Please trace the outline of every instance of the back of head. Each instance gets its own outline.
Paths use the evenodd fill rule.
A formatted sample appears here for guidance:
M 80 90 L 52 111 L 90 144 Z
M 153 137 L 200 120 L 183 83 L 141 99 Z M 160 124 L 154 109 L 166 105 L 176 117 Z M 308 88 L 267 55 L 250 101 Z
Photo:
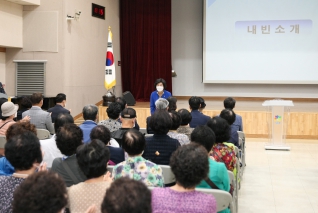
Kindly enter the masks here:
M 19 134 L 10 138 L 7 142 L 5 146 L 5 153 L 6 157 L 11 164 L 15 169 L 16 170 L 28 170 L 32 168 L 34 163 L 41 163 L 42 161 L 42 156 L 41 147 L 39 141 L 39 140 L 35 134 L 31 132 L 25 132 L 20 134 Z
M 66 101 L 66 95 L 63 93 L 59 93 L 58 95 L 57 93 L 56 99 L 56 103 L 60 103 L 64 101 L 65 99 Z
M 156 109 L 162 110 L 166 110 L 169 106 L 169 102 L 165 99 L 163 98 L 159 98 L 155 103 Z
M 6 139 L 8 140 L 17 135 L 27 132 L 31 132 L 36 135 L 37 135 L 36 126 L 27 121 L 19 121 L 9 127 L 6 132 Z
M 173 111 L 169 113 L 172 119 L 172 124 L 170 129 L 173 130 L 177 130 L 180 126 L 182 121 L 181 117 L 177 112 Z
M 178 113 L 181 117 L 181 125 L 187 125 L 191 122 L 192 118 L 192 116 L 190 112 L 186 109 L 181 109 L 177 111 L 179 112 Z
M 157 134 L 167 134 L 170 129 L 172 124 L 172 120 L 169 114 L 166 110 L 156 110 L 154 113 L 150 118 L 149 127 Z
M 133 108 L 126 108 L 121 112 L 120 116 L 122 117 L 120 119 L 122 123 L 122 128 L 133 128 L 135 124 L 136 112 Z
M 175 176 L 177 183 L 185 188 L 189 189 L 193 188 L 203 180 L 207 176 L 209 169 L 208 154 L 204 147 L 195 143 L 191 143 L 186 145 L 180 146 L 172 155 L 170 159 L 170 165 L 171 169 Z
M 67 113 L 63 114 L 65 113 L 60 113 L 55 120 L 54 126 L 55 132 L 56 133 L 58 132 L 59 128 L 66 124 L 70 123 L 74 123 L 74 119 L 73 118 L 70 114 Z
M 98 110 L 97 106 L 95 105 L 90 104 L 85 106 L 84 105 L 83 112 L 82 110 L 84 120 L 90 120 L 95 121 L 97 116 Z
M 139 181 L 134 180 L 126 177 L 121 178 L 116 180 L 112 183 L 105 196 L 102 203 L 101 208 L 101 213 L 121 213 L 125 212 L 134 213 L 152 213 L 151 202 L 151 193 L 145 184 Z
M 95 126 L 92 130 L 90 134 L 90 139 L 92 140 L 97 139 L 104 143 L 104 145 L 107 145 L 109 142 L 111 138 L 111 135 L 109 129 L 107 128 L 103 125 L 99 125 Z
M 174 111 L 177 109 L 177 103 L 176 105 L 177 101 L 177 98 L 176 98 L 172 96 L 171 96 L 167 98 L 168 103 L 169 101 L 169 106 L 168 110 L 169 112 Z
M 65 125 L 61 127 L 56 135 L 56 144 L 59 149 L 61 153 L 67 156 L 70 156 L 76 153 L 76 148 L 82 144 L 83 136 L 82 130 L 76 125 L 74 124 L 65 124 Z
M 38 104 L 43 100 L 43 96 L 42 93 L 34 93 L 30 96 L 30 100 L 33 106 L 34 105 Z
M 224 119 L 228 122 L 229 125 L 231 125 L 235 122 L 236 116 L 233 110 L 229 109 L 223 109 L 220 114 L 220 117 Z
M 64 182 L 56 173 L 49 171 L 41 171 L 43 172 L 38 172 L 31 175 L 22 182 L 17 188 L 14 193 L 12 206 L 13 208 L 13 213 L 44 213 L 42 212 L 51 213 L 59 213 L 62 209 L 66 207 L 67 203 L 67 193 L 66 186 Z
M 79 167 L 83 172 L 88 179 L 95 178 L 99 177 L 105 174 L 107 170 L 107 162 L 108 162 L 110 158 L 110 154 L 109 150 L 105 145 L 104 143 L 99 140 L 95 139 L 89 143 L 79 146 L 76 152 L 76 156 Z
M 200 98 L 196 96 L 192 96 L 189 100 L 189 105 L 191 108 L 191 110 L 198 110 L 200 107 L 200 102 L 201 104 Z
M 216 139 L 215 135 L 211 128 L 201 125 L 202 126 L 198 126 L 192 131 L 191 136 L 191 141 L 195 143 L 199 144 L 206 148 L 207 152 L 210 152 L 212 148 L 215 143 Z
M 27 96 L 23 96 L 20 103 L 21 107 L 25 109 L 28 109 L 32 107 L 32 103 L 29 97 Z
M 120 104 L 116 102 L 114 102 L 110 104 L 109 105 L 106 111 L 109 118 L 114 120 L 119 118 L 120 112 L 121 114 L 122 109 Z
M 119 103 L 121 107 L 121 110 L 124 110 L 126 107 L 127 102 L 126 101 L 124 98 L 120 97 L 116 97 L 115 102 Z
M 123 136 L 122 143 L 122 148 L 129 154 L 127 155 L 133 156 L 141 154 L 144 151 L 145 145 L 146 144 L 144 135 L 140 132 L 134 129 L 129 129 L 128 132 L 127 130 Z
M 236 100 L 235 99 L 231 97 L 227 97 L 224 101 L 223 104 L 224 102 L 224 108 L 232 109 L 232 111 L 235 106 Z
M 217 143 L 226 142 L 230 139 L 231 129 L 231 128 L 227 121 L 224 119 L 220 117 L 215 116 L 207 122 L 207 126 L 211 128 L 215 134 Z

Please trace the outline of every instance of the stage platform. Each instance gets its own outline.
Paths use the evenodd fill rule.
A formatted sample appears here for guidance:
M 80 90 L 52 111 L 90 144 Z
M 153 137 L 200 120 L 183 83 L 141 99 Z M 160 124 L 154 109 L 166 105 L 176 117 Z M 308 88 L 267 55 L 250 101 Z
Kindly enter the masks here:
M 294 107 L 291 107 L 287 133 L 287 138 L 294 139 L 318 139 L 318 102 L 314 101 L 294 101 Z M 267 113 L 266 108 L 262 106 L 263 99 L 259 99 L 252 101 L 237 101 L 234 111 L 243 117 L 243 128 L 247 138 L 267 138 L 268 136 Z M 141 128 L 146 128 L 146 119 L 150 114 L 149 102 L 137 102 L 135 106 L 129 106 L 136 110 L 137 114 L 137 121 Z M 203 113 L 212 117 L 218 115 L 223 108 L 223 102 L 221 98 L 220 100 L 206 100 L 206 107 Z M 178 109 L 184 108 L 189 110 L 189 107 L 187 99 L 178 99 L 177 105 Z M 108 107 L 99 106 L 99 120 L 105 120 L 107 117 L 106 108 Z

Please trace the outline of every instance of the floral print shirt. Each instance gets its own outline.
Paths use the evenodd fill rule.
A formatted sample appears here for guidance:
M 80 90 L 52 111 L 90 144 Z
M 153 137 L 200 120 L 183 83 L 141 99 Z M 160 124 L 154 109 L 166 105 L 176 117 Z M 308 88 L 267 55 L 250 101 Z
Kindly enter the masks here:
M 210 155 L 218 162 L 222 162 L 226 165 L 227 169 L 234 172 L 233 170 L 236 168 L 236 158 L 234 148 L 234 146 L 229 146 L 223 143 L 216 143 L 212 148 L 212 152 Z
M 164 180 L 161 167 L 147 160 L 140 156 L 135 156 L 137 157 L 130 157 L 125 161 L 121 163 L 116 165 L 113 169 L 113 173 L 112 176 L 113 176 L 115 180 L 122 177 L 127 177 L 131 178 L 135 180 L 141 181 L 147 185 L 147 186 L 162 187 L 164 186 Z
M 98 123 L 98 125 L 103 125 L 111 131 L 109 132 L 113 132 L 119 130 L 121 127 L 121 123 L 116 120 L 110 119 L 106 119 L 108 120 L 103 120 Z
M 190 141 L 188 137 L 189 136 L 184 135 L 186 134 L 182 134 L 175 132 L 171 131 L 167 133 L 168 137 L 169 135 L 170 137 L 178 140 L 181 146 L 190 143 Z
M 12 208 L 13 194 L 15 190 L 25 179 L 12 176 L 1 176 L 0 179 L 0 186 L 1 190 L 0 197 L 0 212 L 6 213 L 10 213 L 12 212 Z

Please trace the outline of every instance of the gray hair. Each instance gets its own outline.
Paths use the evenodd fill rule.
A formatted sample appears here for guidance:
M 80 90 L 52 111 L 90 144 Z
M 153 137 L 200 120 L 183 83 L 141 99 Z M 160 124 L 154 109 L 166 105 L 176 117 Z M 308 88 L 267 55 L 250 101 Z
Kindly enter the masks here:
M 163 98 L 159 98 L 155 103 L 156 109 L 167 109 L 168 105 L 169 107 L 169 102 L 165 99 Z
M 84 120 L 91 120 L 95 121 L 96 120 L 97 112 L 98 114 L 98 109 L 96 105 L 90 104 L 85 106 L 84 107 L 82 112 L 83 114 Z

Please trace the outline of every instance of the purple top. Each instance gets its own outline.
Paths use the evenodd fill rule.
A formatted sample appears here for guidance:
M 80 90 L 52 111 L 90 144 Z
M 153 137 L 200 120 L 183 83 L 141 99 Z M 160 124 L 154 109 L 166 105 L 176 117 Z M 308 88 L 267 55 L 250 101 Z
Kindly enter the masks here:
M 152 191 L 152 213 L 174 213 L 178 212 L 187 213 L 217 213 L 217 207 L 215 198 L 211 195 L 196 191 L 184 192 L 180 192 L 173 190 L 169 188 L 154 188 Z

